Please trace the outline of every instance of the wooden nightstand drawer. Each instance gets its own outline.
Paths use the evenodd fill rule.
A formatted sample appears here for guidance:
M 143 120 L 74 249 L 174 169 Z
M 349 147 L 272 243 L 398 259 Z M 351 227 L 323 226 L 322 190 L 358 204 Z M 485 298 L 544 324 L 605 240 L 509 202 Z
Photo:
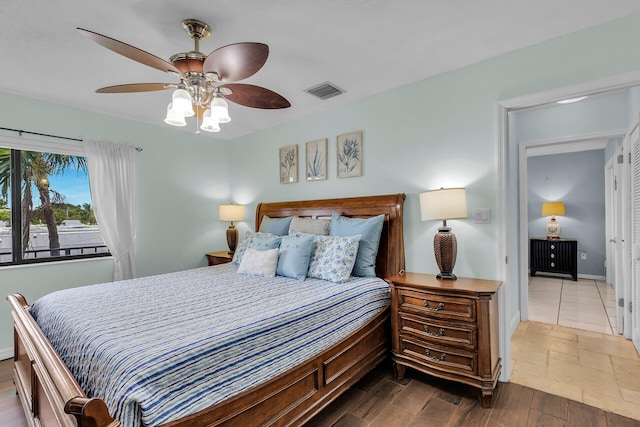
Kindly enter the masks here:
M 434 367 L 438 367 L 442 369 L 462 371 L 473 375 L 477 374 L 477 354 L 474 352 L 456 348 L 444 346 L 440 346 L 432 343 L 419 341 L 406 336 L 401 336 L 401 353 L 409 357 L 416 358 L 426 364 Z
M 205 254 L 208 260 L 208 265 L 210 266 L 228 263 L 232 261 L 234 255 L 227 252 L 229 251 L 220 251 L 218 252 L 210 252 Z
M 476 318 L 475 303 L 475 299 L 460 297 L 451 297 L 425 292 L 416 292 L 405 290 L 400 290 L 400 304 L 399 309 L 403 311 L 416 313 L 422 316 L 452 320 L 457 320 L 471 322 L 475 322 Z
M 405 313 L 399 313 L 400 332 L 414 335 L 420 339 L 430 341 L 439 344 L 463 347 L 472 351 L 477 349 L 477 333 L 475 325 L 471 324 L 453 324 L 449 322 L 443 322 L 435 320 L 426 319 Z

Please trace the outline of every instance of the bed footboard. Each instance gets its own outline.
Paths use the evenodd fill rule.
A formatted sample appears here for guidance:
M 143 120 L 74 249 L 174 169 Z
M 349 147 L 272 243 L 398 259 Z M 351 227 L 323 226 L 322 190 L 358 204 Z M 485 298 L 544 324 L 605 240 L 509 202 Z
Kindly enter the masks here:
M 98 399 L 89 399 L 82 390 L 75 379 L 50 344 L 29 312 L 29 307 L 24 297 L 19 294 L 12 294 L 6 297 L 11 305 L 14 322 L 14 382 L 29 426 L 98 427 L 117 427 L 121 424 L 111 417 L 104 402 Z

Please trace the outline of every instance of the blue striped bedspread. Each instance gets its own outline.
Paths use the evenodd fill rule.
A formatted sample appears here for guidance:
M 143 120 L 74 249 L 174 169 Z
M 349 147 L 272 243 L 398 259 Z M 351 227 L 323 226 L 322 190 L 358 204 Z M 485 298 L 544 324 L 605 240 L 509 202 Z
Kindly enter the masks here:
M 280 277 L 268 278 L 237 274 L 237 268 L 233 263 L 180 272 L 58 291 L 36 301 L 31 307 L 32 315 L 89 397 L 99 397 L 105 401 L 112 415 L 127 427 L 156 426 L 202 410 L 272 378 L 328 348 L 374 317 L 390 303 L 388 284 L 379 278 L 353 278 L 342 284 L 309 278 L 303 281 Z

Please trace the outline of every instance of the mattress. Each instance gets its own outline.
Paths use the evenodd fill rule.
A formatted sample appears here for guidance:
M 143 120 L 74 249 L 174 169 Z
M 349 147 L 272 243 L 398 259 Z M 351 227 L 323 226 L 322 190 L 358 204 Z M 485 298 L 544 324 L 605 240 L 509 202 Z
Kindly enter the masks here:
M 125 426 L 155 426 L 195 413 L 270 379 L 320 353 L 372 319 L 390 303 L 388 284 L 379 278 L 352 278 L 341 284 L 309 278 L 303 281 L 281 277 L 268 278 L 238 274 L 236 265 L 225 264 L 174 273 L 64 290 L 50 294 L 33 303 L 31 313 L 51 343 L 89 397 L 98 397 L 105 401 L 111 414 Z

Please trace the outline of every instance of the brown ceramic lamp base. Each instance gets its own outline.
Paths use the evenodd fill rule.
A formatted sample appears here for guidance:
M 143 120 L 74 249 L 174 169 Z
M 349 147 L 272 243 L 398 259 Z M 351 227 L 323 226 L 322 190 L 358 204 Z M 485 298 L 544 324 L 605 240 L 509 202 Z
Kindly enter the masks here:
M 238 231 L 234 224 L 233 225 L 233 221 L 230 226 L 228 228 L 226 232 L 227 244 L 228 242 L 229 250 L 229 254 L 233 254 L 234 253 L 237 246 L 238 238 Z
M 434 251 L 437 264 L 441 272 L 437 276 L 438 279 L 449 280 L 455 280 L 457 279 L 456 275 L 452 272 L 456 261 L 457 251 L 457 241 L 455 235 L 451 231 L 450 227 L 443 226 L 438 229 L 439 231 L 434 237 Z

